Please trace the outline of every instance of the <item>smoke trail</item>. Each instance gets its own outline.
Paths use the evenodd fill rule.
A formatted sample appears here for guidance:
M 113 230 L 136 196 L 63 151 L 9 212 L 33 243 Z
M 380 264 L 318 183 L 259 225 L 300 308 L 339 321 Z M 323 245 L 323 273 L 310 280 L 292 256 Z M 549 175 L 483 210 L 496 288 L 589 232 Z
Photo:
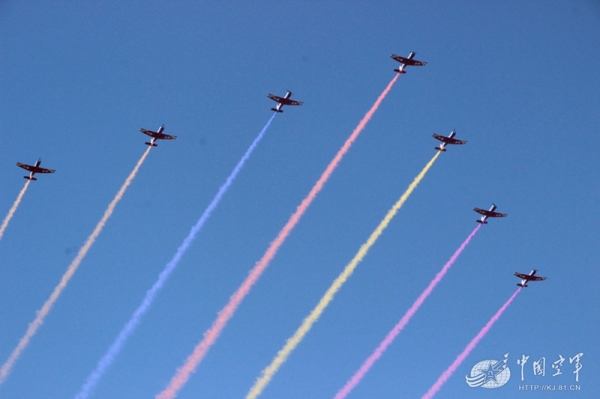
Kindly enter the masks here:
M 189 378 L 192 373 L 210 348 L 216 341 L 222 330 L 233 315 L 237 308 L 274 257 L 280 247 L 329 178 L 343 157 L 371 118 L 398 78 L 398 73 L 391 81 L 380 95 L 372 107 L 366 114 L 323 173 L 319 179 L 271 244 L 263 256 L 257 263 L 244 281 L 231 297 L 227 305 L 220 311 L 218 316 L 209 330 L 205 332 L 204 337 L 183 365 L 172 378 L 168 386 L 155 397 L 159 399 L 173 399 Z
M 101 219 L 62 277 L 60 282 L 55 288 L 51 295 L 37 313 L 37 316 L 29 326 L 25 334 L 20 341 L 7 360 L 0 369 L 0 385 L 5 381 L 14 364 L 44 321 L 45 318 L 84 258 L 113 212 L 115 207 L 122 197 L 125 191 L 136 175 L 140 167 L 149 153 L 152 147 L 148 147 L 112 201 L 109 205 Z
M 29 179 L 25 184 L 18 196 L 16 200 L 10 209 L 1 226 L 0 227 L 0 240 L 2 239 L 4 232 L 13 216 L 17 209 L 29 185 L 31 182 Z
M 431 399 L 439 390 L 446 381 L 455 371 L 477 345 L 479 342 L 487 333 L 515 298 L 522 288 L 520 286 L 508 300 L 488 322 L 484 327 L 455 360 L 442 374 L 434 384 L 421 399 Z
M 346 397 L 362 379 L 383 353 L 407 324 L 425 300 L 444 276 L 471 240 L 483 225 L 479 224 L 462 244 L 440 271 L 421 294 L 392 330 L 388 334 L 376 349 L 362 365 L 358 371 L 353 376 L 339 392 L 335 395 L 335 399 L 342 399 Z
M 139 324 L 142 317 L 151 305 L 156 295 L 162 288 L 164 284 L 178 264 L 181 258 L 204 225 L 218 205 L 222 198 L 229 188 L 236 177 L 263 137 L 274 118 L 278 114 L 274 113 L 271 117 L 237 164 L 234 169 L 219 190 L 196 224 L 192 228 L 190 232 L 178 249 L 171 261 L 167 264 L 150 290 L 148 290 L 142 302 L 132 315 L 108 350 L 100 360 L 97 365 L 95 370 L 91 373 L 75 398 L 80 399 L 87 398 L 118 354 L 129 337 L 135 330 Z
M 294 334 L 286 343 L 268 367 L 263 370 L 261 375 L 249 392 L 246 397 L 248 399 L 254 399 L 259 396 L 262 391 L 270 381 L 274 375 L 303 338 L 309 331 L 339 290 L 368 252 L 371 247 L 376 241 L 405 202 L 414 190 L 438 157 L 441 152 L 437 152 L 413 181 L 405 192 L 389 211 L 365 243 L 360 248 L 358 252 L 355 256 L 336 279 L 316 306 Z

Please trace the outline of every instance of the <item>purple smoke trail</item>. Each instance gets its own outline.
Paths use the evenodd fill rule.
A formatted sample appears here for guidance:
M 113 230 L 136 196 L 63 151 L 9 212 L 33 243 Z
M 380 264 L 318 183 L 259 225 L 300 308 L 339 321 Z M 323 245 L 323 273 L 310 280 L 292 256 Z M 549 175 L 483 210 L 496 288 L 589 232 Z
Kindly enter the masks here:
M 80 399 L 87 398 L 107 369 L 112 363 L 129 337 L 135 330 L 139 324 L 142 317 L 151 305 L 156 295 L 161 289 L 166 281 L 177 265 L 179 261 L 187 249 L 219 203 L 222 197 L 228 189 L 262 138 L 274 118 L 278 114 L 274 113 L 243 156 L 225 182 L 220 188 L 215 196 L 198 221 L 192 228 L 172 259 L 160 274 L 158 279 L 147 293 L 143 301 L 126 324 L 108 350 L 98 363 L 96 368 L 88 377 L 75 398 Z
M 341 399 L 346 397 L 362 379 L 374 364 L 381 356 L 408 323 L 413 316 L 422 304 L 441 280 L 462 252 L 482 226 L 480 223 L 461 245 L 449 260 L 421 294 L 392 330 L 388 334 L 376 349 L 367 359 L 360 368 L 339 392 L 336 394 L 335 399 Z
M 488 322 L 484 327 L 455 360 L 442 374 L 434 384 L 421 399 L 431 399 L 439 390 L 446 381 L 455 371 L 477 345 L 479 342 L 487 333 L 508 307 L 522 289 L 522 287 L 519 287 L 508 300 Z

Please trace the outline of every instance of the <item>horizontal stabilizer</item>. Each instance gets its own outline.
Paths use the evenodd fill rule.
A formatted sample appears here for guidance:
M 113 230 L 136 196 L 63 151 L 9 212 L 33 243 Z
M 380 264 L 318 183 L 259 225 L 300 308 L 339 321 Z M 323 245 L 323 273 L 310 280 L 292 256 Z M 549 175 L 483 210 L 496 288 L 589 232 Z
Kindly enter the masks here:
M 158 144 L 154 144 L 149 142 L 145 142 L 145 144 L 149 146 L 156 147 L 157 145 Z
M 435 149 L 439 151 L 445 152 L 448 151 L 444 148 L 439 147 L 435 147 Z
M 30 181 L 33 180 L 37 180 L 37 178 L 28 176 L 23 176 L 24 178 L 30 180 Z
M 518 283 L 517 286 L 524 287 L 529 287 L 526 285 L 524 285 L 520 283 Z
M 478 219 L 479 220 L 476 220 L 477 223 L 484 224 L 488 224 L 488 222 L 486 221 L 482 221 Z
M 394 69 L 394 71 L 398 73 L 405 74 L 406 72 L 406 71 L 398 69 Z
M 283 113 L 283 110 L 279 110 L 275 108 L 271 108 L 272 111 L 280 113 Z

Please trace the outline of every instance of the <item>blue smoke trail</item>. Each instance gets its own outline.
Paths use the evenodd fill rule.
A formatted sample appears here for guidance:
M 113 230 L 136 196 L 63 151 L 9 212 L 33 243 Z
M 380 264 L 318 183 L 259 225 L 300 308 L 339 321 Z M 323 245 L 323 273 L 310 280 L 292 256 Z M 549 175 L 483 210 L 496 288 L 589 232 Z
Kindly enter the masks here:
M 159 292 L 170 275 L 176 267 L 179 261 L 187 249 L 219 203 L 222 197 L 228 189 L 262 138 L 274 118 L 277 114 L 275 113 L 270 119 L 243 156 L 202 215 L 198 221 L 192 228 L 172 259 L 160 274 L 158 279 L 147 293 L 143 301 L 133 314 L 131 318 L 126 324 L 108 350 L 98 363 L 95 370 L 91 373 L 75 398 L 76 399 L 83 399 L 87 398 L 121 350 L 126 341 L 139 325 L 141 318 L 149 308 L 158 292 Z

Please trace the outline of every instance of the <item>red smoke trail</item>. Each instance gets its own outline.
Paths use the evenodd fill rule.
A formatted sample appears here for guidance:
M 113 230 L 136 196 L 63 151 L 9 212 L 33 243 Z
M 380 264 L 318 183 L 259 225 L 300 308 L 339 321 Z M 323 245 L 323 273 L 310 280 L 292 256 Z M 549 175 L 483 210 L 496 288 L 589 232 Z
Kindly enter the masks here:
M 205 332 L 204 337 L 183 365 L 172 378 L 168 386 L 155 397 L 159 399 L 173 399 L 187 381 L 190 375 L 195 369 L 215 342 L 223 329 L 253 285 L 257 281 L 289 234 L 298 222 L 331 175 L 343 157 L 371 118 L 398 78 L 398 73 L 387 86 L 344 144 L 306 197 L 271 244 L 263 256 L 254 267 L 241 285 L 230 298 L 229 302 L 219 313 L 217 318 L 209 330 Z
M 360 368 L 341 390 L 336 394 L 335 399 L 342 399 L 346 397 L 362 379 L 374 364 L 381 356 L 403 329 L 447 272 L 462 252 L 482 226 L 482 224 L 479 224 L 461 245 L 442 269 L 430 283 L 400 320 L 396 326 L 390 331 L 386 337 L 364 363 Z
M 522 289 L 520 286 L 509 299 L 488 322 L 485 326 L 467 346 L 463 351 L 447 369 L 442 374 L 434 384 L 421 399 L 431 399 L 439 390 L 446 381 L 455 371 L 477 345 L 482 338 L 486 335 L 493 325 L 496 322 Z

